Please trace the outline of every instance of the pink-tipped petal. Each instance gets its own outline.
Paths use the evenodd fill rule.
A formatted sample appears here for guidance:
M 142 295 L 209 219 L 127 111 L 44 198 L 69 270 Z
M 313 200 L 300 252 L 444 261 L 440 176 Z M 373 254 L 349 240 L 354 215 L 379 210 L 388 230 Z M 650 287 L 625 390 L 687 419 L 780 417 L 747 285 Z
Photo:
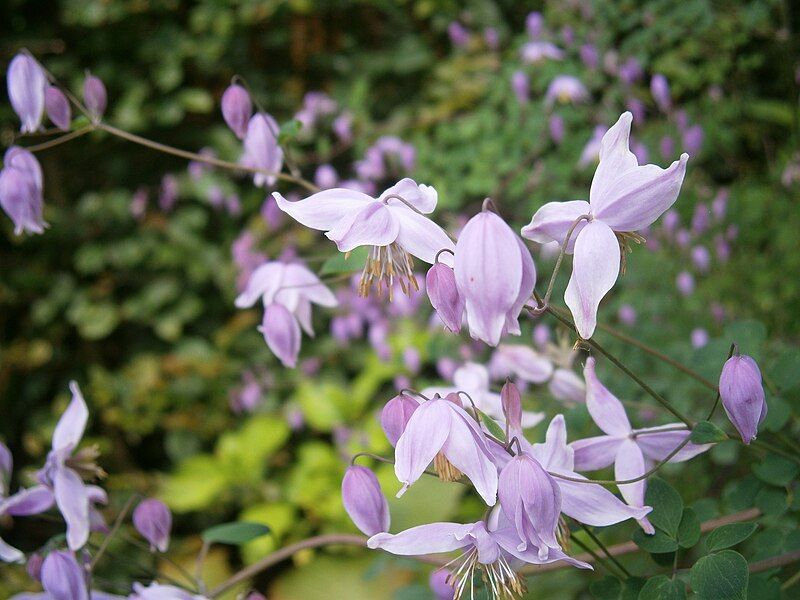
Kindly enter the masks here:
M 591 209 L 588 202 L 580 200 L 563 202 L 551 202 L 544 205 L 534 214 L 530 223 L 520 231 L 523 237 L 542 244 L 555 241 L 559 244 L 563 243 L 567 233 L 579 217 L 590 213 Z M 585 219 L 576 225 L 567 247 L 567 252 L 572 254 L 578 233 L 587 225 Z
M 627 436 L 631 430 L 631 426 L 621 401 L 612 394 L 600 381 L 596 374 L 594 357 L 589 357 L 584 368 L 584 376 L 587 385 L 586 402 L 588 410 L 594 421 L 603 432 L 611 436 Z

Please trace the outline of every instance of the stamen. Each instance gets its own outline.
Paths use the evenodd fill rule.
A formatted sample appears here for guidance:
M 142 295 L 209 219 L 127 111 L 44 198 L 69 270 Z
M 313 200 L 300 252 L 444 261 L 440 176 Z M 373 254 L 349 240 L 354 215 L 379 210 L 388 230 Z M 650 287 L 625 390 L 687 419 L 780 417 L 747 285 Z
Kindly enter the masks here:
M 368 297 L 374 282 L 377 289 L 377 296 L 382 296 L 384 284 L 387 288 L 389 300 L 393 301 L 394 285 L 396 280 L 404 294 L 410 296 L 412 288 L 418 292 L 419 286 L 413 272 L 413 261 L 408 253 L 399 245 L 393 243 L 387 246 L 374 246 L 370 251 L 359 284 L 358 292 L 361 297 Z
M 441 480 L 447 482 L 452 482 L 457 481 L 462 477 L 462 473 L 452 464 L 442 452 L 439 452 L 434 459 L 434 467 Z

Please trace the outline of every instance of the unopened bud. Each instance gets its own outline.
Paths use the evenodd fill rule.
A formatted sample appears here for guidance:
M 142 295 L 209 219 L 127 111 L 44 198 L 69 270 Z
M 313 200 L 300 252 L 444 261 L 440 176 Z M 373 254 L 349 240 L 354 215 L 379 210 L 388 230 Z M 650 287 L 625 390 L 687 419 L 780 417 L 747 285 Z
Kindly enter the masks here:
M 71 118 L 71 110 L 69 102 L 63 92 L 58 88 L 54 86 L 48 86 L 45 91 L 45 106 L 46 112 L 50 120 L 61 130 L 66 131 L 70 130 Z
M 107 103 L 107 94 L 105 86 L 101 79 L 93 75 L 87 73 L 83 88 L 83 97 L 86 107 L 95 119 L 100 119 L 103 115 L 106 109 Z
M 426 290 L 431 304 L 448 329 L 455 333 L 460 332 L 465 306 L 465 299 L 459 294 L 453 269 L 445 264 L 437 262 L 429 270 L 426 277 Z
M 748 444 L 756 438 L 758 426 L 766 418 L 767 408 L 760 370 L 754 359 L 749 356 L 736 354 L 727 360 L 721 372 L 719 384 L 719 391 L 723 406 L 729 418 L 740 434 L 744 443 Z
M 354 465 L 349 467 L 345 473 L 342 483 L 342 497 L 345 510 L 355 524 L 365 535 L 372 536 L 378 533 L 389 531 L 390 517 L 388 503 L 381 490 L 380 485 L 374 473 L 370 469 Z
M 224 120 L 229 127 L 239 139 L 244 139 L 253 110 L 250 95 L 242 85 L 234 84 L 227 88 L 223 94 L 221 101 L 221 108 Z
M 390 443 L 395 446 L 397 442 L 405 430 L 405 428 L 414 411 L 418 408 L 419 404 L 416 400 L 404 394 L 400 394 L 388 401 L 382 410 L 380 419 L 381 425 Z
M 172 516 L 170 511 L 164 503 L 154 498 L 148 498 L 139 503 L 133 514 L 133 522 L 136 529 L 151 545 L 151 550 L 157 550 L 165 553 L 169 545 L 172 522 Z

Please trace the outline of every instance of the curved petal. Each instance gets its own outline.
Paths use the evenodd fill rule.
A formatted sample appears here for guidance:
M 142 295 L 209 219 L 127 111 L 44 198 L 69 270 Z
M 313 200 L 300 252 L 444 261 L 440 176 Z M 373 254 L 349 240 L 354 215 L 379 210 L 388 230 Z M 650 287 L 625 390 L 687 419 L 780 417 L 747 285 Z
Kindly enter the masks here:
M 413 556 L 425 554 L 449 552 L 472 545 L 472 539 L 468 536 L 474 524 L 465 524 L 442 522 L 422 525 L 408 529 L 397 534 L 379 533 L 371 537 L 367 542 L 367 546 L 372 549 L 382 549 L 390 553 L 398 555 Z
M 497 500 L 498 474 L 486 442 L 486 438 L 474 420 L 462 409 L 452 404 L 450 410 L 454 412 L 451 416 L 448 436 L 441 450 L 450 462 L 470 479 L 479 494 L 489 506 L 493 506 Z M 416 410 L 415 415 L 420 411 Z
M 275 295 L 275 299 L 283 304 L 291 311 L 298 304 L 299 298 L 303 297 L 312 302 L 327 307 L 337 306 L 338 302 L 331 290 L 321 282 L 317 275 L 301 264 L 290 263 L 285 265 L 284 275 L 280 283 L 280 288 Z
M 609 186 L 600 206 L 593 205 L 594 215 L 617 231 L 637 231 L 650 225 L 672 206 L 677 199 L 685 174 L 689 155 L 685 153 L 666 169 L 650 164 L 636 167 L 620 174 L 615 182 Z
M 443 229 L 437 224 L 427 217 L 419 214 L 404 206 L 390 205 L 389 209 L 399 224 L 399 229 L 396 242 L 409 253 L 423 261 L 430 264 L 434 264 L 436 255 L 441 250 L 446 249 L 455 252 L 455 245 Z M 452 267 L 454 259 L 450 253 L 442 253 L 439 258 L 440 262 Z
M 331 230 L 343 218 L 353 212 L 357 212 L 374 199 L 364 193 L 344 188 L 335 188 L 316 193 L 302 200 L 291 202 L 275 191 L 272 195 L 279 208 L 300 223 L 308 227 L 319 230 Z
M 574 469 L 578 471 L 591 471 L 601 469 L 610 465 L 614 462 L 618 449 L 624 438 L 605 435 L 578 440 L 569 444 L 574 453 Z
M 513 374 L 525 381 L 538 384 L 548 381 L 553 374 L 554 369 L 552 361 L 527 345 L 519 344 L 500 344 L 491 359 L 492 374 L 498 380 Z
M 589 339 L 595 330 L 597 317 L 597 311 L 601 300 L 616 282 L 620 268 L 620 248 L 616 236 L 610 227 L 603 222 L 595 220 L 583 229 L 576 240 L 572 274 L 565 292 L 565 301 L 573 316 L 578 334 L 585 339 Z
M 308 335 L 313 338 L 315 335 L 313 328 L 312 317 L 312 309 L 310 301 L 304 297 L 300 297 L 295 308 L 293 313 L 303 331 Z
M 678 431 L 673 429 L 683 424 L 677 423 L 654 427 L 635 430 L 637 443 L 646 457 L 655 461 L 662 461 L 692 433 L 686 430 Z M 671 458 L 669 462 L 682 462 L 690 459 L 702 453 L 711 448 L 712 444 L 697 445 L 689 442 L 676 455 Z M 672 431 L 659 431 L 663 429 L 672 429 Z
M 492 532 L 492 535 L 496 542 L 508 553 L 518 559 L 530 564 L 547 564 L 561 560 L 579 568 L 590 569 L 594 569 L 591 565 L 585 562 L 575 559 L 556 549 L 550 549 L 545 559 L 540 558 L 538 550 L 535 546 L 529 546 L 526 550 L 520 551 L 518 548 L 519 541 L 517 536 L 513 529 L 508 528 Z
M 45 486 L 40 485 L 21 490 L 0 502 L 0 515 L 5 514 L 13 516 L 26 516 L 39 514 L 48 510 L 53 506 L 55 500 L 52 491 Z
M 532 448 L 532 453 L 545 469 L 559 471 L 572 471 L 574 467 L 574 449 L 567 444 L 567 434 L 565 421 L 563 415 L 559 414 L 552 419 L 548 427 L 544 443 L 534 444 Z
M 583 215 L 590 214 L 591 210 L 589 203 L 583 200 L 575 200 L 563 202 L 551 202 L 544 205 L 534 214 L 530 223 L 521 230 L 522 237 L 542 244 L 554 241 L 561 245 L 576 219 Z M 587 225 L 586 221 L 582 221 L 575 227 L 567 247 L 567 252 L 572 254 L 578 233 Z
M 276 261 L 270 261 L 258 267 L 253 271 L 248 280 L 244 291 L 236 297 L 234 304 L 238 308 L 248 308 L 254 305 L 262 296 L 266 305 L 272 303 L 275 294 L 281 285 L 286 264 Z
M 25 556 L 23 552 L 10 545 L 0 538 L 0 561 L 8 563 L 23 563 L 25 560 Z M 44 597 L 44 594 L 40 594 L 39 597 Z
M 417 184 L 413 179 L 405 178 L 382 193 L 379 199 L 382 201 L 389 196 L 394 195 L 400 196 L 409 204 L 421 212 L 427 214 L 431 213 L 435 209 L 438 198 L 438 194 L 434 187 L 423 184 Z M 398 206 L 403 205 L 403 201 L 396 199 L 389 199 L 386 203 L 390 206 Z
M 356 212 L 352 212 L 340 220 L 325 236 L 336 243 L 340 252 L 348 252 L 359 246 L 384 246 L 388 245 L 396 240 L 400 229 L 399 222 L 390 209 L 381 202 L 373 201 Z
M 399 481 L 404 484 L 397 496 L 402 495 L 421 475 L 444 445 L 450 430 L 451 410 L 444 404 L 449 401 L 435 399 L 423 403 L 414 411 L 397 443 L 395 451 L 395 473 Z
M 78 550 L 87 542 L 90 530 L 89 513 L 89 501 L 86 490 L 79 476 L 70 468 L 63 467 L 56 470 L 53 482 L 55 501 L 67 525 L 67 540 L 69 548 L 74 551 Z
M 292 369 L 296 364 L 301 344 L 301 333 L 299 324 L 293 315 L 281 304 L 276 302 L 266 306 L 262 324 L 258 329 L 262 333 L 269 348 L 279 359 L 283 365 Z
M 626 111 L 619 118 L 615 125 L 606 131 L 600 142 L 599 163 L 592 181 L 590 191 L 590 204 L 595 215 L 606 206 L 609 196 L 609 191 L 623 173 L 638 166 L 638 162 L 635 155 L 629 149 L 630 130 L 633 117 L 631 113 Z
M 53 450 L 60 450 L 66 448 L 73 448 L 77 446 L 83 435 L 88 419 L 88 409 L 85 402 L 78 385 L 75 381 L 71 381 L 69 385 L 72 395 L 72 400 L 60 418 L 55 428 L 52 439 L 52 444 Z
M 631 431 L 631 426 L 622 403 L 601 383 L 596 374 L 594 357 L 589 357 L 584 368 L 584 377 L 587 385 L 586 398 L 586 403 L 588 410 L 594 421 L 603 432 L 611 436 L 627 436 Z
M 592 526 L 608 526 L 631 518 L 636 519 L 642 519 L 651 511 L 652 507 L 634 507 L 624 503 L 612 493 L 599 484 L 586 484 L 569 481 L 555 477 L 561 490 L 562 504 L 561 510 L 565 514 L 582 523 Z M 586 479 L 582 476 L 573 472 L 562 472 L 562 474 L 573 478 Z
M 519 316 L 524 306 L 531 297 L 536 281 L 536 269 L 530 251 L 521 238 L 515 235 L 516 240 L 519 248 L 522 267 L 522 275 L 518 294 L 514 303 L 506 315 L 504 327 L 504 334 L 509 333 L 513 335 L 520 335 Z
M 639 477 L 646 472 L 645 459 L 638 445 L 633 440 L 627 439 L 620 444 L 615 461 L 615 480 L 627 480 Z M 642 479 L 634 483 L 617 485 L 627 503 L 633 506 L 643 506 L 646 486 L 646 480 Z M 646 518 L 641 518 L 639 522 L 647 533 L 652 533 L 652 526 Z

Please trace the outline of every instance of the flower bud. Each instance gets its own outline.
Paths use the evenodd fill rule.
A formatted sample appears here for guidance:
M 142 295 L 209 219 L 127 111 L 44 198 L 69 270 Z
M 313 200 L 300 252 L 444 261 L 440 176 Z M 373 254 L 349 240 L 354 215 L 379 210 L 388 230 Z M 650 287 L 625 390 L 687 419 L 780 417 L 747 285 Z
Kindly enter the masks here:
M 465 304 L 464 298 L 459 294 L 453 269 L 445 264 L 437 262 L 429 270 L 426 276 L 426 290 L 432 306 L 447 328 L 457 334 L 461 328 Z
M 35 181 L 30 172 L 7 165 L 0 173 L 0 206 L 14 223 L 14 232 L 17 236 L 24 232 L 41 234 L 44 230 L 45 224 L 42 216 L 43 204 L 41 192 L 37 188 Z
M 95 119 L 100 119 L 103 115 L 106 109 L 107 103 L 107 94 L 105 86 L 101 79 L 97 77 L 87 73 L 83 87 L 83 97 L 86 107 Z
M 657 74 L 652 77 L 650 86 L 651 92 L 656 103 L 662 112 L 666 112 L 670 109 L 671 103 L 669 85 L 665 76 L 661 74 Z
M 55 551 L 48 554 L 43 563 L 41 571 L 41 579 L 44 590 L 48 593 L 51 600 L 89 600 L 89 594 L 87 589 L 85 572 L 79 565 L 73 554 L 61 551 Z
M 453 600 L 455 596 L 455 590 L 453 585 L 449 583 L 451 576 L 448 570 L 443 568 L 441 568 L 432 572 L 429 579 L 429 586 L 434 595 L 437 600 Z
M 172 514 L 164 503 L 154 498 L 148 498 L 139 503 L 133 514 L 133 523 L 138 532 L 150 543 L 151 551 L 166 552 L 169 544 L 172 521 Z
M 506 382 L 501 389 L 501 403 L 506 422 L 510 430 L 514 431 L 518 431 L 522 429 L 521 421 L 522 417 L 521 399 L 519 391 L 516 385 L 511 382 Z
M 562 117 L 556 114 L 550 116 L 549 125 L 550 136 L 554 143 L 559 144 L 563 141 L 565 133 L 565 125 Z
M 749 356 L 736 354 L 727 360 L 721 372 L 719 384 L 719 391 L 723 406 L 729 418 L 740 434 L 744 443 L 748 444 L 756 438 L 758 426 L 763 421 L 767 414 L 767 408 L 760 370 L 754 359 Z
M 709 334 L 706 329 L 700 328 L 696 328 L 692 330 L 690 335 L 691 343 L 693 348 L 701 348 L 707 345 L 709 341 Z
M 374 473 L 370 469 L 354 465 L 349 467 L 345 473 L 342 483 L 342 497 L 345 510 L 355 524 L 365 535 L 372 536 L 378 533 L 389 531 L 390 519 L 388 503 L 382 492 L 378 481 Z
M 296 365 L 301 343 L 301 334 L 298 322 L 289 310 L 281 304 L 274 302 L 266 307 L 262 324 L 258 329 L 264 336 L 266 342 L 271 351 L 279 358 L 283 365 L 293 369 Z
M 66 131 L 70 130 L 71 120 L 71 110 L 69 102 L 63 92 L 55 86 L 50 85 L 45 89 L 45 107 L 47 115 L 52 122 L 61 130 Z
M 695 280 L 691 273 L 683 271 L 678 274 L 676 281 L 676 286 L 681 295 L 688 296 L 694 292 L 695 286 Z
M 7 73 L 7 85 L 9 97 L 12 107 L 21 120 L 21 132 L 26 133 L 35 132 L 41 124 L 45 103 L 45 88 L 47 84 L 45 73 L 36 60 L 25 54 L 17 54 L 10 62 Z
M 381 426 L 392 446 L 395 446 L 404 431 L 406 426 L 414 411 L 418 408 L 419 404 L 415 399 L 403 394 L 399 394 L 387 402 L 382 411 L 380 419 Z
M 244 139 L 247 132 L 247 127 L 253 111 L 251 99 L 246 89 L 242 86 L 237 84 L 233 84 L 227 88 L 223 94 L 221 101 L 221 108 L 224 120 L 229 127 L 239 139 Z

